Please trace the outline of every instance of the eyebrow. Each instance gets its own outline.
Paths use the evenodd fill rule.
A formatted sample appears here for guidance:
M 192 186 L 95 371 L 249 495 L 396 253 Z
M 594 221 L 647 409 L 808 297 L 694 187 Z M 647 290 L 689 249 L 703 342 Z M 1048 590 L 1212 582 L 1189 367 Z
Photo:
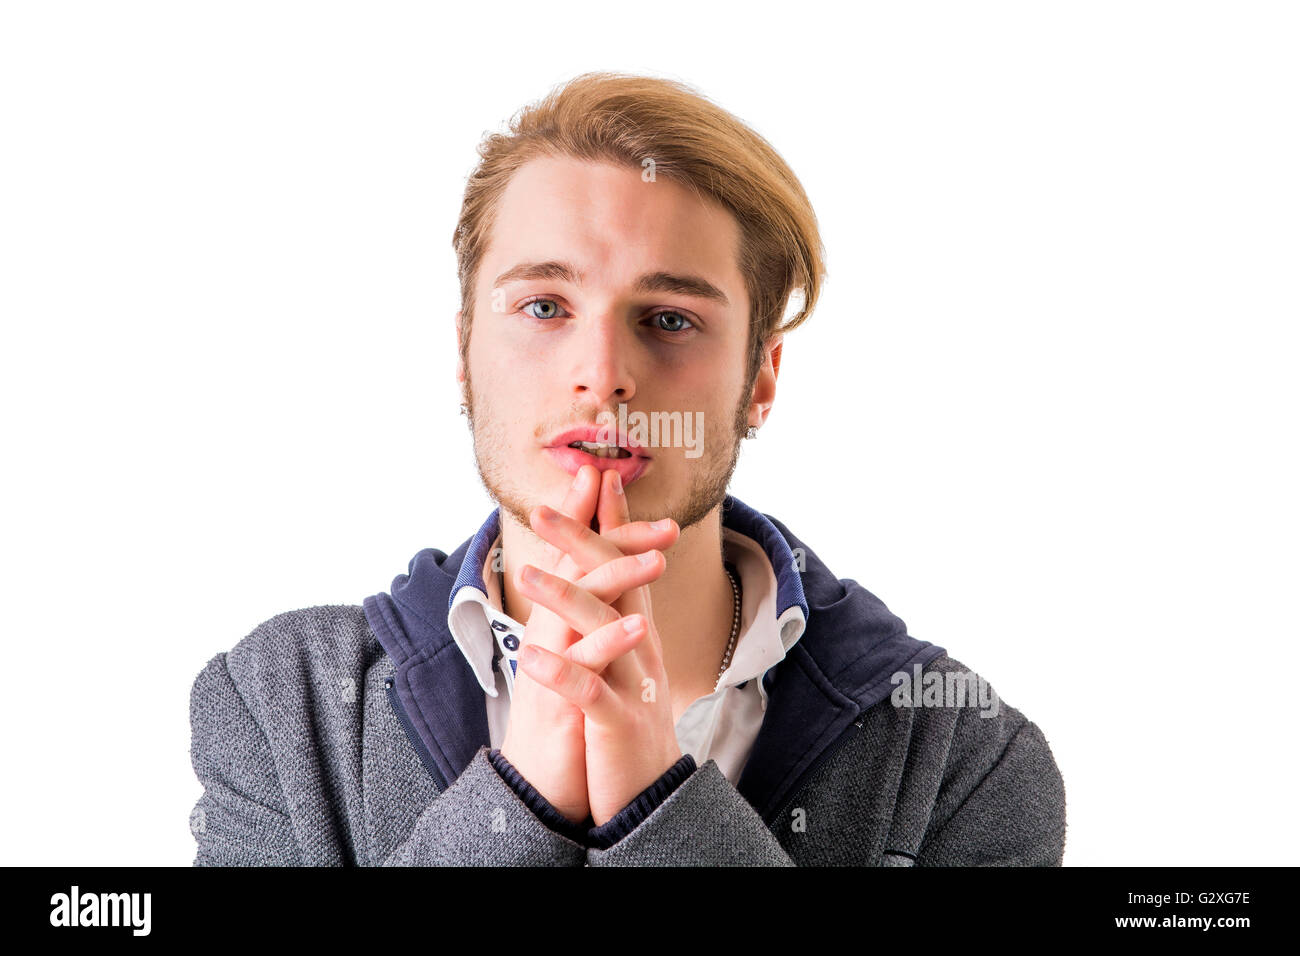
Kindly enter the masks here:
M 667 293 L 691 296 L 717 302 L 724 306 L 729 305 L 729 299 L 717 286 L 700 276 L 659 271 L 641 275 L 636 281 L 634 288 L 637 293 Z M 520 263 L 500 274 L 493 283 L 493 288 L 515 281 L 541 280 L 560 281 L 579 286 L 583 285 L 584 274 L 567 262 L 551 261 Z

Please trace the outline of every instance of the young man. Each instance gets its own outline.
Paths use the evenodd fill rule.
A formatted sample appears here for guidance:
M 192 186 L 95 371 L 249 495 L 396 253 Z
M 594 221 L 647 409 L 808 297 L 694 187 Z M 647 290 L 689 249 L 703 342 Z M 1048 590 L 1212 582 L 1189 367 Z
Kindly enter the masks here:
M 742 438 L 755 436 L 773 405 L 784 335 L 811 314 L 823 272 L 815 216 L 795 176 L 767 143 L 728 113 L 676 83 L 640 77 L 588 73 L 556 91 L 482 144 L 455 235 L 462 292 L 458 369 L 481 478 L 499 507 L 453 553 L 423 549 L 385 592 L 354 606 L 315 607 L 274 616 L 201 672 L 192 693 L 193 764 L 206 790 L 192 817 L 200 864 L 418 865 L 469 864 L 1059 865 L 1065 834 L 1063 782 L 1041 731 L 941 648 L 909 637 L 902 621 L 855 581 L 837 578 L 785 525 L 726 494 Z M 780 324 L 794 290 L 803 291 L 802 311 Z

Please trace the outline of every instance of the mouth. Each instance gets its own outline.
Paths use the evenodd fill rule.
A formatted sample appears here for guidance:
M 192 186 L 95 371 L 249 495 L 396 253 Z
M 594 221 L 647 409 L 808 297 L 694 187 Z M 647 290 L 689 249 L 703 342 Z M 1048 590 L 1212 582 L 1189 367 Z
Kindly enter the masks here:
M 601 472 L 612 470 L 617 471 L 625 488 L 640 478 L 651 465 L 652 459 L 641 445 L 629 436 L 612 432 L 594 425 L 577 425 L 554 435 L 545 450 L 555 463 L 571 475 L 575 475 L 585 465 L 591 465 Z
M 623 447 L 595 442 L 573 441 L 566 446 L 586 453 L 597 459 L 621 459 L 633 457 L 632 453 Z
M 602 472 L 609 470 L 617 471 L 625 489 L 644 475 L 652 463 L 652 458 L 633 454 L 624 448 L 580 441 L 565 444 L 548 446 L 544 451 L 556 464 L 570 475 L 576 475 L 584 465 L 589 465 Z

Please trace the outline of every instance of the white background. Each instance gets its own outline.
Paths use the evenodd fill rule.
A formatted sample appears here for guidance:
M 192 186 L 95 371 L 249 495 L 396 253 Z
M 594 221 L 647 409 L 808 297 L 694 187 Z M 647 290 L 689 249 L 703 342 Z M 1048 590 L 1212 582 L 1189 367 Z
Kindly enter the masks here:
M 830 273 L 818 312 L 786 341 L 775 409 L 758 442 L 746 442 L 732 492 L 785 523 L 837 573 L 880 595 L 918 637 L 945 647 L 1045 730 L 1067 784 L 1067 864 L 1294 864 L 1297 522 L 1296 339 L 1300 250 L 1300 31 L 1293 3 L 1082 2 L 634 4 L 224 3 L 5 3 L 0 10 L 0 292 L 3 419 L 3 843 L 4 864 L 189 864 L 195 851 L 188 818 L 200 789 L 189 762 L 188 692 L 202 665 L 277 612 L 319 604 L 354 603 L 385 589 L 421 547 L 456 548 L 493 507 L 478 481 L 454 379 L 455 262 L 449 241 L 478 139 L 564 79 L 593 68 L 650 73 L 687 81 L 766 135 L 800 176 L 820 217 Z

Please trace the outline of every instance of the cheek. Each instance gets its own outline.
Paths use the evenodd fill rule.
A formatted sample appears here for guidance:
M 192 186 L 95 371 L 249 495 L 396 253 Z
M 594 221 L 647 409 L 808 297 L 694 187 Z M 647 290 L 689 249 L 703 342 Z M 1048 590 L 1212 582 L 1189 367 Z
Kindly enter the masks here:
M 468 355 L 471 373 L 476 385 L 481 382 L 483 389 L 509 388 L 511 382 L 535 377 L 535 370 L 540 362 L 536 349 L 520 348 L 518 342 L 510 339 L 496 323 L 473 329 Z
M 545 415 L 547 409 L 545 368 L 525 364 L 498 354 L 485 361 L 476 361 L 472 368 L 472 383 L 477 407 L 500 428 L 512 428 L 516 424 L 529 428 L 533 427 L 539 417 Z M 553 397 L 548 404 L 555 404 Z
M 540 376 L 542 370 L 549 370 L 552 376 L 560 365 L 557 354 L 548 342 L 509 334 L 508 323 L 503 322 L 501 326 L 488 329 L 480 339 L 477 329 L 470 351 L 475 363 L 474 367 L 476 376 L 482 368 L 484 376 L 501 383 L 516 380 L 535 379 Z

